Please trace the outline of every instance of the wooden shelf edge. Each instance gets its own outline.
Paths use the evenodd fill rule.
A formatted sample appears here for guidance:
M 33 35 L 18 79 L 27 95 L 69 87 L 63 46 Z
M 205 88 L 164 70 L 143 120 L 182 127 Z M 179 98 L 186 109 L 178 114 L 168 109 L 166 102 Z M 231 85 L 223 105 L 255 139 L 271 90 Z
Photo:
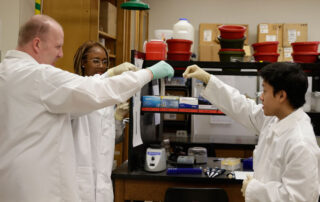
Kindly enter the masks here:
M 99 30 L 99 36 L 103 36 L 102 37 L 111 39 L 116 40 L 116 36 L 111 35 L 105 32 Z

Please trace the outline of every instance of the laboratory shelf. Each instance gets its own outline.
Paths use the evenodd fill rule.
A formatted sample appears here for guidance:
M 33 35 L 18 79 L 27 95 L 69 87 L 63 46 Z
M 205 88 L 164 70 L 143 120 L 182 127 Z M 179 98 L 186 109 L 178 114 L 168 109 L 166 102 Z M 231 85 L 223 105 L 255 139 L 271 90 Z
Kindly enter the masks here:
M 266 65 L 271 63 L 267 62 L 213 62 L 193 61 L 165 61 L 175 68 L 175 76 L 180 76 L 185 70 L 188 66 L 195 64 L 202 68 L 208 72 L 217 75 L 235 75 L 235 76 L 239 75 L 256 76 L 259 70 Z M 300 63 L 301 66 L 309 76 L 319 75 L 320 71 L 320 63 Z M 143 65 L 143 69 L 144 68 L 151 66 L 155 64 L 160 61 L 145 60 Z
M 224 113 L 219 110 L 199 109 L 193 109 L 175 108 L 152 108 L 142 107 L 141 110 L 142 113 L 174 113 L 191 114 L 209 115 L 225 115 Z
M 144 144 L 135 147 L 133 146 L 134 132 L 137 129 L 133 126 L 134 121 L 130 122 L 129 129 L 129 141 L 128 162 L 129 170 L 134 170 L 144 164 L 138 162 L 143 162 L 143 158 L 140 158 L 145 154 L 146 148 L 156 138 L 160 143 L 165 138 L 164 134 L 170 134 L 170 142 L 183 143 L 208 143 L 210 147 L 214 143 L 215 148 L 223 152 L 227 149 L 233 149 L 237 146 L 242 146 L 243 142 L 238 140 L 246 137 L 246 133 L 242 136 L 233 137 L 233 139 L 224 139 L 222 144 L 218 138 L 219 134 L 211 135 L 207 137 L 208 139 L 192 140 L 190 134 L 192 134 L 186 126 L 191 126 L 191 115 L 226 115 L 219 110 L 215 109 L 198 110 L 200 109 L 181 109 L 159 108 L 147 108 L 143 107 L 139 110 L 141 123 L 140 126 L 142 129 L 144 137 Z M 214 62 L 192 61 L 165 61 L 168 63 L 175 69 L 175 77 L 181 77 L 186 68 L 191 65 L 197 65 L 211 74 L 216 75 L 241 76 L 257 76 L 260 69 L 269 64 L 271 64 L 266 62 Z M 307 75 L 312 77 L 312 91 L 320 91 L 320 62 L 316 63 L 300 63 L 301 67 L 307 74 Z M 141 59 L 143 62 L 142 68 L 147 68 L 159 62 L 159 61 L 142 60 L 145 58 L 143 53 L 136 51 L 132 51 L 131 58 L 133 64 L 136 59 Z M 311 120 L 316 135 L 320 135 L 320 112 L 307 112 Z M 185 91 L 182 89 L 192 90 L 191 80 L 188 79 L 185 86 L 165 86 L 166 90 L 176 90 Z M 165 113 L 181 115 L 181 114 L 185 114 L 186 119 L 183 121 L 179 120 L 165 120 L 164 117 Z M 177 137 L 175 129 L 180 130 L 187 130 L 188 135 L 183 141 L 181 138 Z M 145 95 L 152 94 L 153 84 L 150 84 L 142 91 L 141 96 Z M 246 151 L 252 151 L 257 140 L 257 136 L 252 136 L 255 140 L 249 144 L 250 148 L 246 148 Z M 130 110 L 130 119 L 133 119 L 133 106 L 131 103 Z M 160 113 L 161 116 L 152 115 L 152 113 Z M 223 134 L 221 138 L 228 138 L 230 137 Z

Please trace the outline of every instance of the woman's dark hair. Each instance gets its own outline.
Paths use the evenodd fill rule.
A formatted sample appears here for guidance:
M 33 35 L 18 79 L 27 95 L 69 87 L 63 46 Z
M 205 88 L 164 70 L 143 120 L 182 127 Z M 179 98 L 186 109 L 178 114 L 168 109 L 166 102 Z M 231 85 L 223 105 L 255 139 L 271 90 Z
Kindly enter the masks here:
M 90 51 L 93 47 L 99 47 L 103 49 L 105 51 L 107 58 L 108 63 L 107 68 L 108 70 L 109 64 L 109 56 L 108 52 L 104 46 L 101 43 L 93 41 L 89 40 L 91 41 L 87 41 L 84 43 L 77 49 L 76 54 L 75 54 L 73 59 L 74 63 L 74 70 L 76 74 L 84 76 L 84 71 L 82 67 L 84 62 L 87 60 L 87 56 Z
M 308 80 L 306 75 L 299 64 L 295 63 L 271 63 L 262 68 L 259 73 L 263 80 L 273 87 L 273 94 L 276 95 L 279 91 L 283 90 L 286 92 L 288 100 L 292 107 L 296 109 L 302 106 L 305 102 L 305 94 L 307 90 L 308 86 Z

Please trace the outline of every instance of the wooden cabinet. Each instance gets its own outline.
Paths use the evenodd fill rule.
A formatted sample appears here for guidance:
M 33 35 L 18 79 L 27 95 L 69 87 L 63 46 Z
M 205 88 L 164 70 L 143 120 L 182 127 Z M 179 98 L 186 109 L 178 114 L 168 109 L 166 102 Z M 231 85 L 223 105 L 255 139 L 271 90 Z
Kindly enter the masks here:
M 43 0 L 43 13 L 52 17 L 60 23 L 63 27 L 65 36 L 63 49 L 64 55 L 57 63 L 56 66 L 68 71 L 73 72 L 73 57 L 78 47 L 84 42 L 88 40 L 99 41 L 99 39 L 103 39 L 108 50 L 109 49 L 111 65 L 117 65 L 129 59 L 124 57 L 125 50 L 125 43 L 129 43 L 130 37 L 125 36 L 124 27 L 130 27 L 130 18 L 125 16 L 129 16 L 128 12 L 120 8 L 120 6 L 123 0 Z M 112 19 L 116 25 L 116 35 L 109 34 L 104 30 L 99 29 L 100 25 L 108 22 L 100 22 L 101 17 L 107 15 L 106 10 L 100 8 L 101 5 L 105 5 L 106 3 L 110 3 L 116 7 L 116 19 Z M 125 32 L 129 34 L 131 32 Z
M 63 27 L 65 36 L 63 49 L 64 57 L 57 61 L 56 66 L 67 71 L 74 72 L 73 67 L 73 58 L 76 51 L 81 44 L 88 40 L 99 41 L 103 41 L 109 53 L 110 59 L 110 67 L 114 66 L 130 60 L 130 50 L 131 32 L 131 12 L 120 8 L 120 5 L 126 0 L 43 0 L 43 14 L 45 14 L 52 17 L 60 23 Z M 124 142 L 116 145 L 115 158 L 118 164 L 127 159 L 127 137 Z M 116 16 L 111 19 L 108 18 L 108 4 L 113 5 L 116 9 Z M 108 33 L 108 27 L 104 26 L 109 24 L 116 24 L 116 30 L 111 33 Z M 126 129 L 124 134 L 128 134 L 128 130 Z M 107 20 L 112 20 L 112 22 L 107 22 Z M 149 21 L 146 20 L 145 23 Z

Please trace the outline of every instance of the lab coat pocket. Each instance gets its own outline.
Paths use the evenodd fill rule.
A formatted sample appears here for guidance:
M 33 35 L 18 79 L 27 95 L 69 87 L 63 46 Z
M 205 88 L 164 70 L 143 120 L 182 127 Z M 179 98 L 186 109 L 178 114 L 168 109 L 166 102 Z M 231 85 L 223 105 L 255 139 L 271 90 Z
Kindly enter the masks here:
M 81 198 L 82 202 L 91 202 L 95 200 L 94 190 L 94 186 L 93 179 L 94 181 L 93 175 L 93 171 L 92 167 L 78 167 L 77 170 L 77 182 L 78 182 L 80 198 Z

